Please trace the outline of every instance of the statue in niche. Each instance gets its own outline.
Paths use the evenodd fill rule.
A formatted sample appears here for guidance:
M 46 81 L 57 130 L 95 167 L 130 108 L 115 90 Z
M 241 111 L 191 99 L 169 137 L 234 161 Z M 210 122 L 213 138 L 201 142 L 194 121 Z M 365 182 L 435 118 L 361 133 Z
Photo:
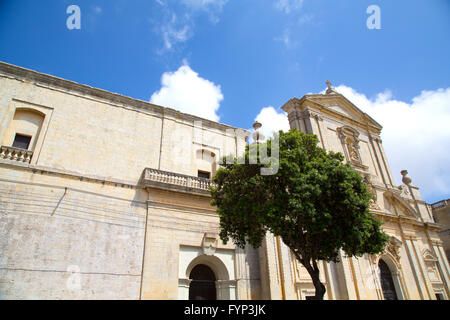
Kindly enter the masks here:
M 357 151 L 353 141 L 349 138 L 347 140 L 347 147 L 350 159 L 353 161 L 360 162 L 360 158 Z

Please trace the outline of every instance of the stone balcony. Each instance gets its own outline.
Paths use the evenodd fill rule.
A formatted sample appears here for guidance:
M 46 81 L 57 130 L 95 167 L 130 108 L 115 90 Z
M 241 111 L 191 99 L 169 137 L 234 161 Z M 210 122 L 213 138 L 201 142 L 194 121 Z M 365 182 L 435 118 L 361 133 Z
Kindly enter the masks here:
M 209 196 L 208 188 L 212 185 L 212 182 L 208 179 L 191 176 L 158 170 L 156 169 L 147 168 L 144 170 L 143 183 L 144 187 L 149 187 L 162 189 L 171 191 L 175 191 L 194 194 L 205 196 Z
M 32 155 L 33 155 L 33 151 L 13 147 L 5 146 L 1 146 L 0 149 L 0 159 L 15 161 L 22 163 L 30 163 Z

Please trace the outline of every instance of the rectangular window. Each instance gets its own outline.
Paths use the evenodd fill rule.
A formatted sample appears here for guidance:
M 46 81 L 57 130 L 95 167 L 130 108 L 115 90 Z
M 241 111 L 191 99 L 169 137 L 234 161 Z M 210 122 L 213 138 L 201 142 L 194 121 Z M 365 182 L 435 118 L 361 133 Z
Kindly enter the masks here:
M 31 136 L 27 136 L 19 134 L 16 133 L 14 141 L 12 147 L 28 150 L 31 140 Z
M 435 294 L 436 296 L 436 300 L 444 300 L 443 297 L 443 295 L 441 294 Z
M 210 179 L 210 173 L 208 172 L 202 171 L 198 171 L 198 178 Z

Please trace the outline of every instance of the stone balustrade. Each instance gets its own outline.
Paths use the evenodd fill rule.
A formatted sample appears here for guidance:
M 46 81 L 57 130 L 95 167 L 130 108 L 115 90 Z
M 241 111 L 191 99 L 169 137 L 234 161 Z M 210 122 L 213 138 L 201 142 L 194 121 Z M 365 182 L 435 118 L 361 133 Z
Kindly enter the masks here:
M 156 169 L 146 168 L 144 173 L 144 177 L 143 181 L 145 187 L 154 187 L 184 192 L 204 194 L 209 194 L 208 188 L 212 185 L 212 182 L 208 179 L 191 176 L 158 170 Z
M 33 151 L 12 147 L 5 146 L 1 146 L 0 149 L 0 159 L 4 159 L 8 160 L 17 161 L 23 163 L 30 163 L 32 155 L 33 155 Z
M 446 206 L 450 204 L 450 199 L 445 199 L 447 200 L 442 200 L 438 202 L 431 204 L 431 206 L 434 210 L 435 209 Z

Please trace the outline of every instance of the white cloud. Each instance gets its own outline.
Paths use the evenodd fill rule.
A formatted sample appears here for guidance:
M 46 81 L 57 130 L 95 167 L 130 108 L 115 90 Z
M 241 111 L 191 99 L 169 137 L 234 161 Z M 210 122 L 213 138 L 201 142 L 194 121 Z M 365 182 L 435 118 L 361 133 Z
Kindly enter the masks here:
M 164 47 L 168 50 L 172 49 L 173 45 L 179 43 L 187 41 L 190 37 L 192 33 L 190 25 L 186 22 L 184 20 L 180 21 L 175 13 L 173 13 L 170 21 L 168 21 L 165 25 L 161 26 L 161 31 L 164 43 Z
M 288 119 L 285 111 L 277 112 L 275 108 L 271 106 L 267 106 L 269 107 L 264 107 L 256 117 L 255 120 L 262 124 L 262 130 L 266 138 L 270 138 L 274 132 L 278 132 L 280 130 L 287 131 L 290 129 Z M 250 131 L 254 131 L 253 129 Z
M 182 112 L 187 113 L 215 121 L 220 121 L 217 112 L 224 97 L 221 91 L 221 87 L 206 79 L 202 78 L 185 63 L 176 72 L 167 72 L 163 74 L 161 80 L 162 86 L 160 90 L 152 94 L 150 101 L 152 103 L 176 109 Z
M 284 13 L 288 14 L 293 11 L 301 8 L 303 4 L 304 0 L 277 0 L 275 3 L 275 7 L 279 10 L 284 12 Z
M 381 92 L 371 99 L 351 88 L 344 85 L 340 85 L 334 89 L 346 97 L 362 110 L 368 114 L 383 126 L 382 135 L 383 145 L 397 183 L 401 183 L 400 170 L 407 169 L 413 181 L 412 183 L 420 188 L 422 196 L 426 199 L 438 200 L 449 196 L 450 192 L 450 111 L 450 88 L 431 91 L 423 91 L 410 102 L 399 101 L 393 98 L 390 91 Z

